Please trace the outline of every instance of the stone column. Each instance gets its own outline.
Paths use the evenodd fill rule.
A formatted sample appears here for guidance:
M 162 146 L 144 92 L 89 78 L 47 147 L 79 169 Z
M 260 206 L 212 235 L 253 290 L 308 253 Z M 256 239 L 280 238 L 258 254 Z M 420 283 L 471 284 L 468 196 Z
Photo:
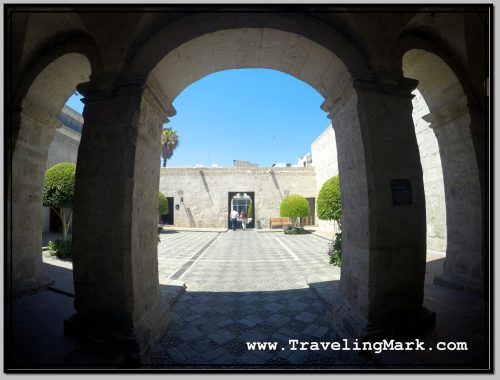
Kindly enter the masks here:
M 146 86 L 143 77 L 130 77 L 124 78 L 94 78 L 89 82 L 78 86 L 78 90 L 85 96 L 84 125 L 79 151 L 75 192 L 73 237 L 74 251 L 75 315 L 65 322 L 65 331 L 70 334 L 91 336 L 130 353 L 147 353 L 153 344 L 161 337 L 170 319 L 168 302 L 161 296 L 158 277 L 157 238 L 159 174 L 160 166 L 160 137 L 162 125 L 166 120 L 165 99 L 156 83 L 149 82 Z
M 384 336 L 400 330 L 405 331 L 423 323 L 433 324 L 434 315 L 422 309 L 426 253 L 425 204 L 422 173 L 412 117 L 411 91 L 416 87 L 417 81 L 401 78 L 358 78 L 337 83 L 335 95 L 327 98 L 322 108 L 331 111 L 329 116 L 336 133 L 342 198 L 342 257 L 340 286 L 334 297 L 331 315 L 334 326 L 342 335 L 368 339 L 375 336 Z
M 482 251 L 483 247 L 483 232 L 484 232 L 479 174 L 474 148 L 469 128 L 471 119 L 464 95 L 430 112 L 422 118 L 429 123 L 435 134 L 438 141 L 443 171 L 446 206 L 447 239 L 446 258 L 444 264 L 444 272 L 435 278 L 435 283 L 464 290 L 482 295 L 484 274 Z
M 42 202 L 44 177 L 49 147 L 53 139 L 56 129 L 62 126 L 56 116 L 49 113 L 26 100 L 21 111 L 21 125 L 12 161 L 12 255 L 11 259 L 12 281 L 11 287 L 13 296 L 48 285 L 50 281 L 42 275 Z

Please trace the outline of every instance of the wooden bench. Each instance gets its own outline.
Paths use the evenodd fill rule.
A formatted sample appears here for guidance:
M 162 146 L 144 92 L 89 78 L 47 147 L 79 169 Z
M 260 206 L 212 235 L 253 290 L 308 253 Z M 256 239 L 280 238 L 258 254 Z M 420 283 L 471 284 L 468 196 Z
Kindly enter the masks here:
M 270 218 L 270 227 L 271 229 L 276 226 L 292 226 L 293 224 L 291 220 L 287 217 L 279 217 L 277 218 Z

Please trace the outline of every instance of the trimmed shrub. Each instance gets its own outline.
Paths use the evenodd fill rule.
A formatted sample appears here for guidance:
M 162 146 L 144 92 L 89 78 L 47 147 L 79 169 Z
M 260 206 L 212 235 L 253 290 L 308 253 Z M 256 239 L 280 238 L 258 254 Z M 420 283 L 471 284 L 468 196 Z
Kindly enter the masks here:
M 61 219 L 63 231 L 63 240 L 67 240 L 67 234 L 72 222 L 72 211 L 74 195 L 76 164 L 66 162 L 55 165 L 46 171 L 43 192 L 43 205 L 51 207 Z
M 334 176 L 324 183 L 318 195 L 317 204 L 317 210 L 318 218 L 322 220 L 333 220 L 337 222 L 340 228 L 341 222 L 341 196 L 339 182 L 339 175 Z
M 55 208 L 72 208 L 73 204 L 75 180 L 76 165 L 72 163 L 61 163 L 51 167 L 46 171 L 43 195 L 43 205 Z
M 284 233 L 287 234 L 293 235 L 298 234 L 310 234 L 310 231 L 308 231 L 303 228 L 287 226 L 288 227 L 284 228 Z
M 58 239 L 53 241 L 49 241 L 48 246 L 50 255 L 54 256 L 54 255 L 61 259 L 65 259 L 73 257 L 72 256 L 72 240 L 70 239 L 64 240 Z
M 165 215 L 167 215 L 169 212 L 168 202 L 166 196 L 161 192 L 159 192 L 158 195 L 158 200 L 159 204 L 158 208 L 158 212 L 160 216 Z
M 303 196 L 295 194 L 293 194 L 284 198 L 281 203 L 280 208 L 280 217 L 289 217 L 292 221 L 294 226 L 297 226 L 297 221 L 300 218 L 309 216 L 309 208 L 307 200 Z
M 341 247 L 342 233 L 338 231 L 335 236 L 333 241 L 330 242 L 328 246 L 328 253 L 330 257 L 330 264 L 340 267 L 341 263 Z
M 318 195 L 317 204 L 317 211 L 319 219 L 324 220 L 335 220 L 338 224 L 339 228 L 341 228 L 341 196 L 339 182 L 339 175 L 334 176 L 324 183 Z M 335 235 L 334 239 L 329 243 L 328 250 L 328 254 L 330 257 L 330 264 L 337 266 L 341 266 L 341 246 L 342 234 L 339 230 Z
M 247 212 L 248 218 L 254 218 L 253 213 L 253 204 L 254 203 L 250 202 Z

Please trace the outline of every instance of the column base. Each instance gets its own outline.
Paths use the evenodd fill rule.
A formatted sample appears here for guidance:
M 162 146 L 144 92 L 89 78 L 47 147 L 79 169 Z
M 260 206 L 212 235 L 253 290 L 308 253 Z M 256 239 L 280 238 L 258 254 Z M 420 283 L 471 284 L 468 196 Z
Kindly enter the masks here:
M 443 272 L 443 273 L 436 275 L 434 279 L 434 284 L 440 286 L 448 288 L 465 292 L 479 297 L 486 298 L 486 294 L 483 282 L 479 280 L 466 277 Z
M 12 291 L 12 297 L 17 298 L 25 294 L 38 291 L 47 288 L 55 282 L 47 277 L 43 276 L 39 278 L 34 278 L 26 279 L 15 284 L 13 284 Z
M 107 346 L 114 351 L 123 355 L 123 360 L 121 365 L 130 366 L 140 365 L 148 356 L 150 352 L 162 337 L 171 321 L 172 315 L 172 306 L 179 297 L 185 290 L 185 285 L 181 286 L 175 286 L 173 291 L 169 290 L 162 291 L 158 304 L 134 326 L 126 324 L 119 324 L 112 320 L 102 320 L 85 317 L 77 313 L 64 321 L 64 330 L 65 334 L 76 339 Z
M 312 289 L 325 305 L 327 312 L 327 319 L 330 326 L 339 334 L 341 338 L 356 339 L 363 341 L 377 340 L 405 336 L 421 332 L 432 329 L 435 324 L 436 313 L 429 310 L 422 306 L 418 311 L 395 314 L 385 317 L 383 323 L 370 321 L 355 310 L 346 302 L 340 296 L 338 284 L 325 283 L 320 286 L 311 286 Z

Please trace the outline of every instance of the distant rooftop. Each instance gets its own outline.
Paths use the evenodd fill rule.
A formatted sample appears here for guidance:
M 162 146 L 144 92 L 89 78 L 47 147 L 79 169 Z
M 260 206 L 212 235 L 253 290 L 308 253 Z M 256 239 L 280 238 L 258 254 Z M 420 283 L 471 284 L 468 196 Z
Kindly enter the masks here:
M 248 161 L 240 160 L 233 160 L 233 166 L 236 167 L 257 167 L 260 165 L 258 164 L 252 163 Z
M 78 133 L 82 134 L 83 122 L 83 116 L 69 106 L 65 105 L 59 115 L 59 119 L 63 124 L 64 126 L 73 130 Z

